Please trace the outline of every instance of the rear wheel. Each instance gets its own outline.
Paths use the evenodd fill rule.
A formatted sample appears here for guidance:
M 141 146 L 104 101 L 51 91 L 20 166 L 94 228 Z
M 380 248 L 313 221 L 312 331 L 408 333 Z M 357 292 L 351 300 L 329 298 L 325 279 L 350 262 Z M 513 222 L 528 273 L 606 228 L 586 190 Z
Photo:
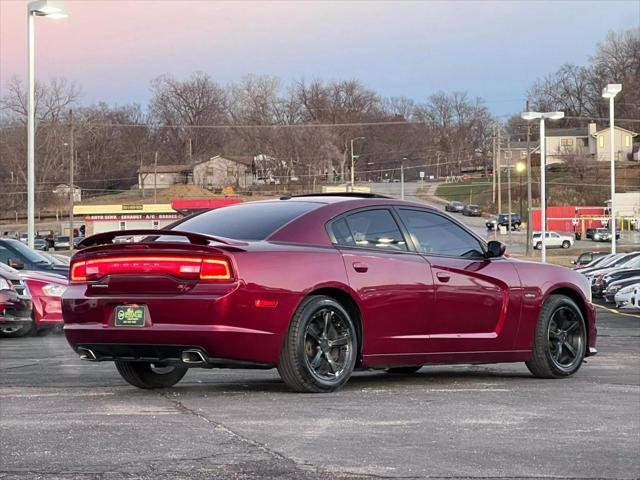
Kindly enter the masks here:
M 571 246 L 571 243 L 569 241 L 565 240 L 562 244 L 562 248 L 567 249 Z
M 537 242 L 535 246 L 536 249 L 541 250 L 542 248 L 542 244 L 541 242 Z
M 346 310 L 335 299 L 325 296 L 311 296 L 303 301 L 292 318 L 279 360 L 278 371 L 285 383 L 294 391 L 310 393 L 330 392 L 341 388 L 349 379 L 355 366 L 357 354 L 357 334 L 352 320 Z
M 423 366 L 407 366 L 403 367 L 395 367 L 389 368 L 385 370 L 387 373 L 396 374 L 410 374 L 415 373 L 420 370 Z
M 578 371 L 585 356 L 587 339 L 585 321 L 579 308 L 571 299 L 563 295 L 551 295 L 544 303 L 539 316 L 533 345 L 532 358 L 525 364 L 534 376 L 541 378 L 559 378 L 571 375 Z
M 115 365 L 122 378 L 130 384 L 139 388 L 147 389 L 172 387 L 180 381 L 187 372 L 187 368 L 167 365 L 141 362 L 115 361 Z

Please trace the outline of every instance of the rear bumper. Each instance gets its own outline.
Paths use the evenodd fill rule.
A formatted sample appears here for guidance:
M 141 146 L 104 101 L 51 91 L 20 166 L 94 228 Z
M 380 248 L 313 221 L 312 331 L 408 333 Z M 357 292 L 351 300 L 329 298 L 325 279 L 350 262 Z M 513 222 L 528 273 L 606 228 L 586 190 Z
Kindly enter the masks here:
M 129 344 L 81 344 L 76 347 L 76 352 L 80 355 L 81 359 L 94 362 L 109 361 L 122 361 L 156 363 L 194 368 L 260 368 L 265 369 L 274 368 L 273 364 L 210 357 L 203 349 L 195 345 Z M 195 361 L 193 357 L 194 351 L 198 354 Z
M 283 339 L 288 327 L 289 320 L 299 301 L 298 295 L 279 292 L 277 308 L 260 308 L 255 305 L 256 294 L 241 284 L 222 294 L 203 290 L 181 295 L 149 295 L 85 296 L 86 287 L 82 285 L 70 285 L 63 296 L 62 303 L 65 336 L 74 350 L 81 346 L 114 345 L 144 346 L 181 346 L 201 349 L 209 358 L 274 365 L 278 360 Z M 143 327 L 115 327 L 115 306 L 129 304 L 147 305 L 147 315 Z M 102 357 L 106 360 L 115 356 L 106 352 Z

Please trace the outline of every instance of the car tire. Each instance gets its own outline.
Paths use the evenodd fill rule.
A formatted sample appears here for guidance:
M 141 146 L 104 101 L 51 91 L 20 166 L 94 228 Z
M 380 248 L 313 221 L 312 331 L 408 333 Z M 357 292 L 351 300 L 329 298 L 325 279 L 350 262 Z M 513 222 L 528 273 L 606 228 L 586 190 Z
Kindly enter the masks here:
M 562 242 L 562 248 L 566 249 L 570 248 L 571 244 L 569 241 L 566 240 Z
M 542 249 L 542 242 L 537 242 L 535 246 L 535 249 L 540 250 Z
M 166 388 L 171 387 L 178 383 L 184 377 L 188 368 L 175 366 L 171 367 L 157 366 L 144 362 L 134 362 L 117 360 L 115 363 L 116 368 L 124 380 L 130 384 L 139 388 L 145 389 Z M 168 371 L 158 371 L 162 369 L 168 369 Z
M 587 341 L 586 326 L 582 313 L 574 301 L 563 295 L 551 295 L 544 303 L 540 312 L 535 332 L 531 359 L 525 363 L 530 372 L 538 378 L 560 378 L 569 376 L 578 371 L 584 359 Z
M 403 367 L 392 367 L 385 370 L 386 373 L 395 374 L 411 374 L 415 373 L 420 370 L 423 366 L 405 366 Z
M 358 338 L 354 324 L 349 314 L 340 303 L 328 296 L 316 295 L 307 298 L 300 304 L 292 318 L 283 346 L 277 368 L 281 377 L 288 387 L 297 392 L 308 393 L 323 393 L 335 391 L 343 386 L 349 379 L 354 369 L 357 357 Z

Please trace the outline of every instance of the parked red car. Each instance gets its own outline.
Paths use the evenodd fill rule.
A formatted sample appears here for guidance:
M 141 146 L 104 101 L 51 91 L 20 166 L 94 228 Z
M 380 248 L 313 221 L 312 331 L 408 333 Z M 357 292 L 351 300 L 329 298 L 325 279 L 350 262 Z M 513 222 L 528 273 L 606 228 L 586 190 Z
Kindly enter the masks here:
M 19 274 L 26 284 L 32 299 L 34 328 L 39 331 L 52 328 L 59 328 L 63 325 L 63 321 L 61 303 L 61 297 L 67 286 L 68 282 L 66 278 L 60 275 L 41 272 L 24 271 Z
M 524 362 L 535 376 L 547 378 L 564 377 L 577 372 L 585 356 L 596 354 L 595 310 L 590 300 L 590 285 L 582 275 L 563 267 L 520 261 L 504 256 L 504 246 L 498 242 L 486 242 L 448 215 L 424 205 L 370 195 L 345 194 L 301 196 L 232 205 L 183 219 L 162 231 L 145 230 L 103 233 L 85 239 L 71 262 L 70 285 L 63 296 L 64 331 L 70 344 L 83 360 L 113 361 L 124 380 L 143 389 L 176 385 L 190 367 L 277 368 L 284 381 L 296 392 L 328 392 L 345 385 L 355 368 L 386 369 L 390 372 L 414 372 L 427 363 L 459 363 Z M 112 243 L 120 235 L 138 237 L 135 243 Z

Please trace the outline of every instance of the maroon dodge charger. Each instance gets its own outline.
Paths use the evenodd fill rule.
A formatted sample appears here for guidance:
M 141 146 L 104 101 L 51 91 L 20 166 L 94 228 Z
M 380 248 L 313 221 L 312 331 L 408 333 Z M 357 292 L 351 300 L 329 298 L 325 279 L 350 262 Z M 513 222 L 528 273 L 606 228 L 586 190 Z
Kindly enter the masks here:
M 344 386 L 355 369 L 385 369 L 391 373 L 410 373 L 429 363 L 465 363 L 524 362 L 535 377 L 552 378 L 569 376 L 579 369 L 585 356 L 596 354 L 595 310 L 590 300 L 590 286 L 583 276 L 567 268 L 506 258 L 503 244 L 484 241 L 448 215 L 424 205 L 367 194 L 317 194 L 233 205 L 188 217 L 161 231 L 137 230 L 103 233 L 85 239 L 81 250 L 72 258 L 70 286 L 63 295 L 64 332 L 73 349 L 86 361 L 112 361 L 126 382 L 141 388 L 169 387 L 177 383 L 189 368 L 277 368 L 286 385 L 299 392 L 328 392 Z M 138 241 L 123 244 L 114 240 L 123 235 Z

